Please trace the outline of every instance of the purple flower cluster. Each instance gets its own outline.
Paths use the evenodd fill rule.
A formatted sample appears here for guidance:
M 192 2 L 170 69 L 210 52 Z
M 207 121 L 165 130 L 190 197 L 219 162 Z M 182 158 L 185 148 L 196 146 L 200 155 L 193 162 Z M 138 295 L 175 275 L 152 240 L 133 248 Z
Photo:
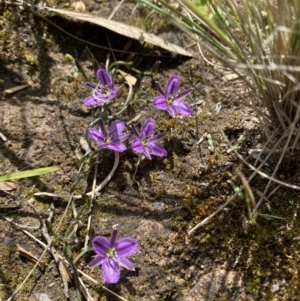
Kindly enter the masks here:
M 165 91 L 163 90 L 158 82 L 155 82 L 160 95 L 154 98 L 153 103 L 154 107 L 160 110 L 165 110 L 174 118 L 176 113 L 184 116 L 188 116 L 192 114 L 192 108 L 182 99 L 193 91 L 192 88 L 179 92 L 180 81 L 179 77 L 175 76 L 171 76 L 167 82 L 167 86 Z
M 178 76 L 171 76 L 168 81 L 165 92 L 161 87 L 160 84 L 156 83 L 160 95 L 155 97 L 153 100 L 154 107 L 160 110 L 166 110 L 174 118 L 176 113 L 187 117 L 192 114 L 192 110 L 188 104 L 182 99 L 192 92 L 192 88 L 179 92 L 180 80 Z M 143 154 L 150 160 L 152 155 L 163 157 L 167 155 L 166 150 L 157 142 L 166 135 L 163 134 L 154 135 L 155 125 L 155 121 L 149 117 L 143 124 L 140 132 L 132 125 L 132 131 L 135 137 L 131 143 L 131 147 L 133 151 L 139 154 Z M 125 129 L 125 123 L 119 119 L 112 122 L 107 130 L 102 119 L 98 130 L 94 128 L 88 128 L 87 133 L 90 138 L 97 142 L 97 148 L 100 150 L 106 148 L 118 152 L 122 152 L 126 150 L 126 146 L 123 142 L 129 138 L 129 134 L 122 134 Z M 116 97 L 118 90 L 114 85 L 113 77 L 103 68 L 101 68 L 97 71 L 96 75 L 99 81 L 98 84 L 91 83 L 87 83 L 87 86 L 93 89 L 93 93 L 84 100 L 84 105 L 97 107 L 109 102 Z
M 114 98 L 115 98 L 118 92 L 118 88 L 114 86 L 114 82 L 113 77 L 109 75 L 107 71 L 103 68 L 101 68 L 97 71 L 96 75 L 99 81 L 97 85 L 93 83 L 86 83 L 87 86 L 93 89 L 93 94 L 88 97 L 84 99 L 84 105 L 87 106 L 101 106 L 109 102 Z
M 149 159 L 151 159 L 151 155 L 160 156 L 158 157 L 163 157 L 167 155 L 167 152 L 157 141 L 165 136 L 165 133 L 154 135 L 155 125 L 155 121 L 152 119 L 147 119 L 143 125 L 142 124 L 141 132 L 138 132 L 134 126 L 132 126 L 133 133 L 134 133 L 136 138 L 131 142 L 131 147 L 135 152 L 139 154 L 143 154 Z
M 103 236 L 96 236 L 92 241 L 92 247 L 97 255 L 87 266 L 94 267 L 102 265 L 102 271 L 104 279 L 106 283 L 118 283 L 120 276 L 120 266 L 134 272 L 134 265 L 126 258 L 138 251 L 138 244 L 136 240 L 130 237 L 124 238 L 117 240 L 118 233 L 115 227 L 110 240 Z M 158 109 L 167 111 L 173 119 L 177 114 L 188 116 L 192 114 L 192 110 L 188 103 L 183 100 L 194 89 L 187 89 L 180 92 L 180 79 L 176 76 L 171 76 L 168 80 L 165 91 L 158 82 L 156 85 L 160 95 L 154 97 L 153 102 L 154 107 Z M 137 154 L 142 155 L 151 160 L 151 155 L 162 157 L 167 156 L 167 151 L 157 142 L 164 137 L 165 133 L 155 134 L 156 123 L 153 119 L 149 118 L 141 125 L 140 131 L 134 125 L 130 128 L 133 134 L 133 138 L 131 141 L 131 149 Z M 87 129 L 88 136 L 97 143 L 97 150 L 108 149 L 118 152 L 124 152 L 126 149 L 125 141 L 131 137 L 131 134 L 123 134 L 126 128 L 125 122 L 118 120 L 113 120 L 107 128 L 102 118 L 99 123 L 99 129 L 91 127 Z M 87 83 L 86 85 L 92 89 L 92 94 L 83 100 L 84 105 L 96 107 L 102 106 L 110 102 L 117 96 L 118 88 L 114 86 L 113 78 L 104 68 L 100 68 L 97 72 L 98 83 Z
M 98 143 L 98 147 L 96 147 L 100 150 L 105 148 L 118 152 L 122 152 L 126 150 L 126 146 L 122 143 L 130 137 L 130 135 L 122 135 L 122 134 L 125 129 L 125 124 L 123 121 L 117 120 L 113 121 L 109 127 L 108 132 L 106 129 L 103 120 L 100 120 L 99 125 L 100 123 L 100 128 L 101 129 L 97 130 L 94 128 L 88 128 L 87 132 L 89 137 Z
M 164 90 L 157 81 L 156 85 L 160 95 L 153 98 L 153 106 L 159 110 L 165 110 L 174 118 L 176 113 L 184 116 L 188 116 L 192 114 L 192 110 L 190 106 L 183 99 L 193 91 L 193 87 L 179 92 L 180 84 L 180 78 L 176 76 L 171 76 L 167 83 L 166 89 Z M 84 106 L 101 106 L 111 101 L 116 97 L 118 92 L 118 88 L 114 86 L 114 82 L 113 78 L 104 68 L 100 68 L 97 72 L 96 75 L 99 81 L 98 84 L 92 83 L 87 83 L 85 84 L 93 90 L 93 94 L 84 99 Z
M 138 248 L 138 244 L 136 240 L 130 237 L 124 238 L 117 240 L 118 232 L 114 228 L 110 241 L 106 237 L 102 236 L 96 236 L 92 241 L 92 246 L 94 250 L 97 255 L 88 265 L 90 267 L 94 267 L 102 265 L 102 269 L 103 275 L 105 282 L 113 284 L 118 282 L 120 277 L 120 266 L 125 268 L 131 271 L 135 271 L 134 266 L 126 257 L 130 256 L 137 252 Z
M 106 148 L 118 152 L 122 152 L 126 150 L 126 147 L 123 142 L 129 138 L 130 134 L 121 135 L 125 129 L 125 122 L 118 120 L 113 121 L 107 131 L 103 120 L 100 120 L 100 129 L 98 130 L 94 128 L 88 128 L 87 133 L 89 137 L 97 143 L 97 149 L 101 150 Z M 132 127 L 135 138 L 131 143 L 131 147 L 133 151 L 139 154 L 143 154 L 149 159 L 151 159 L 151 154 L 156 156 L 163 157 L 167 155 L 166 151 L 157 141 L 165 136 L 165 133 L 156 135 L 154 135 L 155 125 L 155 121 L 149 117 L 142 126 L 141 131 L 142 132 L 138 132 L 136 128 Z

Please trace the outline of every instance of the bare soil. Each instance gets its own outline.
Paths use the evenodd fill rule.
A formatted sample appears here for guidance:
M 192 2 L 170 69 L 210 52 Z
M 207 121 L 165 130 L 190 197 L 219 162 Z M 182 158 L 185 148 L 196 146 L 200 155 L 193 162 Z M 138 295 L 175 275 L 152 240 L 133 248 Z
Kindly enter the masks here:
M 248 151 L 259 147 L 264 138 L 253 112 L 242 104 L 251 100 L 241 81 L 223 81 L 224 69 L 208 66 L 203 59 L 186 59 L 149 46 L 147 56 L 143 55 L 136 70 L 148 71 L 158 59 L 162 62 L 154 78 L 144 77 L 136 98 L 149 101 L 156 95 L 155 80 L 165 83 L 171 74 L 180 76 L 183 88 L 196 87 L 190 102 L 194 111 L 192 117 L 171 119 L 166 113 L 154 110 L 151 105 L 136 104 L 136 109 L 157 120 L 158 130 L 169 133 L 162 143 L 168 152 L 167 158 L 154 158 L 140 162 L 135 182 L 133 178 L 138 158 L 131 150 L 121 154 L 119 166 L 113 178 L 97 198 L 93 211 L 92 233 L 109 236 L 112 225 L 119 224 L 120 236 L 131 236 L 138 240 L 140 247 L 139 252 L 130 258 L 136 267 L 135 273 L 123 270 L 118 285 L 105 285 L 111 290 L 128 300 L 202 301 L 223 300 L 300 300 L 298 268 L 300 259 L 299 251 L 299 197 L 298 192 L 281 187 L 260 206 L 260 213 L 281 217 L 286 220 L 258 217 L 257 223 L 246 231 L 243 225 L 243 217 L 248 215 L 245 201 L 237 197 L 209 222 L 187 239 L 187 231 L 214 212 L 235 193 L 227 181 L 241 184 L 235 170 L 240 169 L 246 176 L 252 173 L 236 156 L 220 132 L 221 127 L 233 145 L 243 134 L 244 139 L 238 150 L 249 162 L 254 163 Z M 44 249 L 18 227 L 6 220 L 11 219 L 41 241 L 46 242 L 40 230 L 40 220 L 48 216 L 51 202 L 54 206 L 53 227 L 60 221 L 68 200 L 46 196 L 34 196 L 38 191 L 67 195 L 78 174 L 79 156 L 82 152 L 80 141 L 93 118 L 91 110 L 84 107 L 82 101 L 89 93 L 82 75 L 72 76 L 72 66 L 65 58 L 65 53 L 77 57 L 86 72 L 92 77 L 94 68 L 85 55 L 85 44 L 69 36 L 27 8 L 2 3 L 0 10 L 0 133 L 0 174 L 55 165 L 61 166 L 59 171 L 45 175 L 16 181 L 17 189 L 12 191 L 0 191 L 0 300 L 7 300 L 35 265 L 16 250 L 18 244 L 39 258 Z M 65 300 L 61 277 L 51 256 L 48 252 L 43 259 L 46 265 L 37 268 L 14 300 Z M 130 51 L 137 52 L 142 49 L 139 43 L 87 23 L 79 22 L 56 15 L 42 13 L 47 19 L 74 35 L 101 46 L 109 47 L 108 39 L 114 49 L 122 49 L 131 42 Z M 100 268 L 92 270 L 86 267 L 94 254 L 92 250 L 81 258 L 76 266 L 98 281 L 96 285 L 83 278 L 94 300 L 119 300 L 102 288 L 103 282 Z M 133 10 L 135 3 L 127 0 L 121 7 L 113 19 L 129 24 L 142 26 L 142 11 Z M 284 161 L 277 175 L 281 180 L 299 182 L 299 156 L 295 156 Z M 150 28 L 172 42 L 184 46 L 185 39 L 169 24 L 150 21 Z M 107 17 L 118 2 L 90 0 L 85 2 L 87 11 Z M 114 160 L 113 153 L 103 151 L 96 182 L 101 182 L 111 170 Z M 76 234 L 80 242 L 72 248 L 74 258 L 81 251 L 86 233 L 86 224 L 82 223 Z M 120 75 L 115 81 L 120 91 L 116 106 L 123 104 L 129 89 Z M 83 194 L 91 189 L 93 174 L 92 170 L 88 177 L 81 180 L 75 190 L 75 194 Z M 250 184 L 258 200 L 267 182 L 257 176 Z M 98 62 L 105 64 L 107 50 L 88 46 Z M 197 147 L 197 143 L 204 132 L 212 135 L 214 150 L 210 151 L 207 138 Z M 63 235 L 73 216 L 70 209 L 58 234 Z M 53 1 L 47 5 L 71 9 L 73 3 Z M 277 158 L 272 158 L 263 171 L 270 173 Z M 70 300 L 77 300 L 74 285 L 70 283 Z M 12 93 L 7 90 L 28 83 L 27 88 Z M 62 243 L 55 239 L 54 246 L 62 256 Z M 117 60 L 128 60 L 127 55 L 114 52 Z M 84 205 L 83 199 L 75 202 L 78 210 Z M 274 183 L 272 189 L 278 188 Z

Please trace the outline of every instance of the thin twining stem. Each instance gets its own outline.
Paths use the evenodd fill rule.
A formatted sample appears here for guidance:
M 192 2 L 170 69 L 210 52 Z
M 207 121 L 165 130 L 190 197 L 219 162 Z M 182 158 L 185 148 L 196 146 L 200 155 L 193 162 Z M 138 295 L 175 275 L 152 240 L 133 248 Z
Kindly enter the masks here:
M 90 213 L 92 212 L 93 202 L 95 196 L 96 182 L 98 170 L 98 165 L 99 167 L 98 163 L 95 168 L 94 175 L 92 190 L 91 201 L 90 200 L 89 212 L 87 226 L 86 234 L 87 232 L 85 239 L 84 249 L 87 249 L 90 236 L 89 238 L 89 235 L 90 228 L 91 226 L 92 216 Z M 96 162 L 98 162 L 99 158 L 99 154 L 98 152 Z
M 111 179 L 113 176 L 119 164 L 119 162 L 120 156 L 118 152 L 114 152 L 115 157 L 114 158 L 114 164 L 112 169 L 108 175 L 105 179 L 100 185 L 96 187 L 94 191 L 92 190 L 84 195 L 73 195 L 72 198 L 75 199 L 81 199 L 85 196 L 92 196 L 93 193 L 97 193 L 103 189 Z M 69 198 L 69 195 L 64 195 L 51 193 L 43 192 L 39 192 L 34 194 L 36 196 L 41 196 L 41 195 L 54 197 L 59 198 Z

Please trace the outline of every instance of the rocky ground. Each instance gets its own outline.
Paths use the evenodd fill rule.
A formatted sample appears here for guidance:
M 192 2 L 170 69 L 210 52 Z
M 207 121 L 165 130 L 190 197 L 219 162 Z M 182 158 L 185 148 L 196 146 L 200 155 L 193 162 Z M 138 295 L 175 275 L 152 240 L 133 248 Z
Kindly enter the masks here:
M 135 109 L 157 120 L 157 132 L 168 132 L 162 143 L 168 152 L 168 157 L 142 161 L 135 176 L 137 157 L 132 151 L 122 153 L 117 171 L 107 186 L 97 197 L 92 216 L 91 233 L 109 236 L 112 225 L 119 224 L 120 236 L 132 236 L 139 242 L 140 249 L 131 259 L 137 269 L 134 273 L 123 269 L 118 285 L 105 285 L 99 267 L 92 270 L 86 267 L 94 254 L 91 250 L 77 262 L 77 267 L 98 281 L 97 285 L 82 277 L 94 300 L 119 300 L 101 286 L 103 285 L 127 300 L 174 300 L 179 301 L 200 300 L 298 300 L 299 290 L 298 264 L 299 260 L 299 197 L 297 192 L 280 187 L 260 208 L 260 212 L 285 219 L 269 219 L 259 216 L 256 224 L 246 230 L 242 220 L 247 214 L 246 201 L 237 197 L 206 224 L 187 237 L 187 232 L 225 203 L 234 193 L 228 181 L 241 184 L 236 170 L 240 168 L 246 176 L 252 173 L 236 156 L 222 134 L 221 129 L 233 145 L 243 136 L 243 141 L 237 146 L 245 159 L 253 163 L 248 150 L 258 148 L 264 139 L 253 112 L 242 104 L 250 98 L 240 79 L 224 80 L 225 69 L 208 65 L 203 59 L 181 57 L 150 45 L 135 67 L 139 71 L 149 71 L 158 59 L 161 63 L 154 78 L 144 77 L 136 97 Z M 38 258 L 45 250 L 22 230 L 26 231 L 47 244 L 39 223 L 53 213 L 52 226 L 57 226 L 69 200 L 48 196 L 34 196 L 39 192 L 67 195 L 78 174 L 79 158 L 83 151 L 80 141 L 93 118 L 93 111 L 83 106 L 82 101 L 89 93 L 81 72 L 75 78 L 72 65 L 65 57 L 66 53 L 76 57 L 87 74 L 93 77 L 93 67 L 86 54 L 86 44 L 66 34 L 48 22 L 46 18 L 71 34 L 100 46 L 87 46 L 98 62 L 105 64 L 108 51 L 101 46 L 123 49 L 130 46 L 129 51 L 137 52 L 142 48 L 139 43 L 94 25 L 39 11 L 43 18 L 25 7 L 2 3 L 0 10 L 0 113 L 0 174 L 55 165 L 60 167 L 59 171 L 42 176 L 15 181 L 17 188 L 11 191 L 0 191 L 0 300 L 7 300 L 33 267 L 34 263 L 18 251 L 17 244 Z M 43 259 L 44 265 L 37 267 L 14 300 L 65 300 L 61 276 L 50 254 L 46 253 Z M 188 100 L 194 111 L 191 117 L 170 118 L 167 113 L 153 109 L 151 101 L 157 93 L 154 80 L 165 84 L 170 75 L 180 75 L 183 88 L 195 87 L 195 91 Z M 113 19 L 137 26 L 143 26 L 144 13 L 133 1 L 126 1 L 117 12 Z M 147 22 L 148 29 L 183 47 L 187 40 L 167 22 L 155 22 L 157 16 Z M 300 159 L 296 156 L 283 162 L 278 173 L 280 179 L 298 181 Z M 107 17 L 119 1 L 85 1 L 86 12 Z M 112 152 L 101 151 L 97 182 L 101 182 L 111 170 L 114 160 Z M 84 220 L 75 233 L 80 242 L 72 248 L 72 257 L 76 257 L 83 247 L 87 227 Z M 120 92 L 115 107 L 123 105 L 129 89 L 120 74 L 116 74 L 116 83 Z M 92 173 L 80 180 L 74 194 L 83 194 L 91 188 Z M 256 199 L 264 189 L 266 181 L 257 177 L 250 183 Z M 64 234 L 72 219 L 72 211 L 68 210 L 58 234 Z M 74 10 L 73 3 L 52 1 L 48 6 Z M 198 147 L 197 142 L 206 132 L 212 135 L 214 149 L 210 148 L 206 137 Z M 69 283 L 70 300 L 77 300 L 74 285 Z M 55 239 L 54 245 L 58 253 L 62 255 L 62 243 Z M 126 60 L 129 56 L 115 51 L 116 60 Z M 82 199 L 74 203 L 78 211 L 85 204 Z M 271 172 L 272 164 L 271 160 L 265 170 Z M 29 85 L 17 91 L 11 90 L 22 85 Z M 23 228 L 12 224 L 7 220 L 12 220 Z M 131 70 L 131 74 L 137 77 L 137 73 Z

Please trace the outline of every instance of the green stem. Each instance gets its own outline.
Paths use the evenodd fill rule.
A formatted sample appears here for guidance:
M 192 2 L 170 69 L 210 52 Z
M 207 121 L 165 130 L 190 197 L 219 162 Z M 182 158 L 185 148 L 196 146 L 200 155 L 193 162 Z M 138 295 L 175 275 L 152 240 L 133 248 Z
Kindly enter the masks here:
M 70 265 L 71 269 L 72 267 L 74 281 L 76 290 L 77 300 L 78 301 L 82 301 L 82 297 L 80 287 L 80 283 L 78 274 L 76 266 L 74 264 L 70 247 L 66 242 L 64 245 L 63 252 L 66 259 Z

